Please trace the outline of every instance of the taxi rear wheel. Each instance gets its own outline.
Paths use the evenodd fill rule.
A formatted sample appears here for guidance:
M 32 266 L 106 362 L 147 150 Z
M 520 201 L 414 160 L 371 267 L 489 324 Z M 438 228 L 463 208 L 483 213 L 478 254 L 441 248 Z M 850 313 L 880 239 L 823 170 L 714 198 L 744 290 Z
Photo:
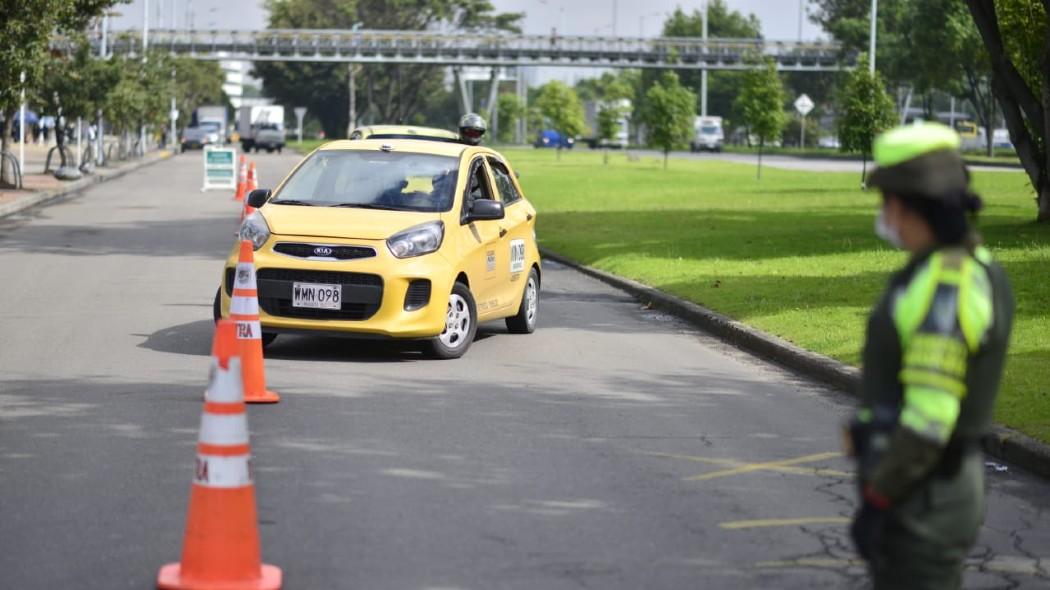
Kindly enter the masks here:
M 445 328 L 439 336 L 428 341 L 427 353 L 433 358 L 445 360 L 458 358 L 462 356 L 469 348 L 475 337 L 477 325 L 477 315 L 475 301 L 468 287 L 462 283 L 456 282 L 449 297 Z
M 213 319 L 216 324 L 222 318 L 221 311 L 221 286 L 216 292 L 215 298 L 213 304 Z M 276 339 L 277 335 L 276 333 L 268 332 L 262 332 L 261 338 L 262 344 L 264 348 L 268 346 Z
M 535 269 L 531 269 L 526 283 L 518 313 L 514 316 L 506 318 L 505 322 L 509 332 L 519 334 L 529 334 L 535 331 L 538 312 L 539 280 Z

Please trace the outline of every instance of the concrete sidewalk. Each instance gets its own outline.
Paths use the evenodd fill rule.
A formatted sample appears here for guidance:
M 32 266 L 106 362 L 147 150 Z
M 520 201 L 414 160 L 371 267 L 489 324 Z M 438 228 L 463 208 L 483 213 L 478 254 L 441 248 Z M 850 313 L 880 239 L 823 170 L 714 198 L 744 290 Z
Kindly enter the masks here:
M 60 181 L 51 174 L 37 173 L 24 175 L 23 180 L 23 189 L 0 189 L 0 218 L 52 201 L 67 197 L 97 183 L 120 177 L 134 170 L 171 157 L 173 153 L 168 150 L 160 150 L 147 153 L 141 158 L 118 162 L 115 166 L 95 169 L 92 173 L 74 181 Z

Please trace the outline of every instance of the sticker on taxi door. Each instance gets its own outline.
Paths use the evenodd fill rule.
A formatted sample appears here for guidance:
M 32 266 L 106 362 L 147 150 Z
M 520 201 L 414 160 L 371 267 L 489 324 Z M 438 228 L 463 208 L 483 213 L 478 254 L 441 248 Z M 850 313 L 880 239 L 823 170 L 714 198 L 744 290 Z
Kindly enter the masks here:
M 525 240 L 521 239 L 517 239 L 510 242 L 510 273 L 522 272 L 524 270 L 526 254 Z

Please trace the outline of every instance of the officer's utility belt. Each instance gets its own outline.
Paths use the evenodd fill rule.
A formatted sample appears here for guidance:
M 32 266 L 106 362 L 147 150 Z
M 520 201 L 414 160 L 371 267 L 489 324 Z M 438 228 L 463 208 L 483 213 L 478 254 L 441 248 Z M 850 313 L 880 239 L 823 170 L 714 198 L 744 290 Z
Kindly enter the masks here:
M 952 478 L 956 476 L 961 468 L 963 462 L 968 456 L 981 450 L 981 443 L 979 438 L 957 438 L 949 441 L 931 475 L 937 478 Z

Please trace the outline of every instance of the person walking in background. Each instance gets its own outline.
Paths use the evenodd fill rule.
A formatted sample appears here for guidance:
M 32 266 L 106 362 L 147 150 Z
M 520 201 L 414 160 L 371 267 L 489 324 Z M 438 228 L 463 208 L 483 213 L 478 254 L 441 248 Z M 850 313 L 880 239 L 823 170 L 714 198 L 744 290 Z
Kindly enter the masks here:
M 893 276 L 870 316 L 863 357 L 861 406 L 849 427 L 850 454 L 857 460 L 861 502 L 850 533 L 861 556 L 868 562 L 875 589 L 953 589 L 961 586 L 963 563 L 978 534 L 984 515 L 984 465 L 979 443 L 989 432 L 1013 322 L 1014 300 L 1005 272 L 979 242 L 971 223 L 982 202 L 969 188 L 969 174 L 959 153 L 960 139 L 956 132 L 941 124 L 927 123 L 893 129 L 876 138 L 873 149 L 876 166 L 867 183 L 882 192 L 882 207 L 876 221 L 876 233 L 887 242 L 910 253 L 908 264 Z

